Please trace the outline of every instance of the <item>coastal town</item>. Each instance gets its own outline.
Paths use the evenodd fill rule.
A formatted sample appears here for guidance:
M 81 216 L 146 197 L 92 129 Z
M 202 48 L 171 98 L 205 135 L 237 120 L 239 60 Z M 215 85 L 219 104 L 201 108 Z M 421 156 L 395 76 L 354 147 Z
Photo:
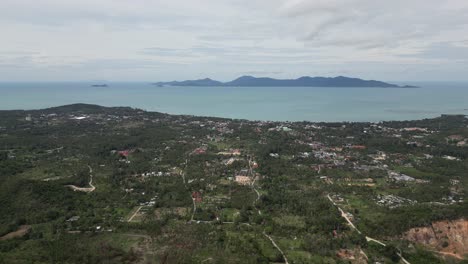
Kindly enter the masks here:
M 0 254 L 0 259 L 17 259 L 17 263 L 26 263 L 34 256 L 40 255 L 43 263 L 67 263 L 73 259 L 89 259 L 91 263 L 101 263 L 106 259 L 113 263 L 414 263 L 457 263 L 465 260 L 468 252 L 468 204 L 466 200 L 468 161 L 468 119 L 462 115 L 444 115 L 437 118 L 413 121 L 328 123 L 253 121 L 165 114 L 124 107 L 112 108 L 79 104 L 41 110 L 21 111 L 0 111 L 0 170 L 2 178 L 1 193 Z M 62 254 L 42 255 L 47 244 Z M 66 244 L 75 246 L 81 250 L 66 249 Z M 77 241 L 92 241 L 89 245 Z

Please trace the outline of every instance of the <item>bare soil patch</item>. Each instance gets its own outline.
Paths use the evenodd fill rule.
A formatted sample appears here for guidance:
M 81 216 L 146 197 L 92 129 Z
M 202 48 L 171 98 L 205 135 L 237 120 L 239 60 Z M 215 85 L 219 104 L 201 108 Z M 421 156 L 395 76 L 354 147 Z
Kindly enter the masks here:
M 430 226 L 413 228 L 406 232 L 403 237 L 408 240 L 416 243 L 425 245 L 433 251 L 446 256 L 451 256 L 462 260 L 468 253 L 468 220 L 462 219 L 458 220 L 450 221 L 443 221 L 433 222 Z
M 12 232 L 9 233 L 1 237 L 0 236 L 0 241 L 11 239 L 15 238 L 22 237 L 27 234 L 31 230 L 31 226 L 29 225 L 21 225 L 16 231 Z

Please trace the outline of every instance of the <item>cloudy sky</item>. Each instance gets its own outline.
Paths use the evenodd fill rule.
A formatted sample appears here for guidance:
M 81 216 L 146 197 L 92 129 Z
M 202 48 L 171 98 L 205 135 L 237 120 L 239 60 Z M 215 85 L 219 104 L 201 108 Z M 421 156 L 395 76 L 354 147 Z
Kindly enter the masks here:
M 269 76 L 277 78 L 293 78 L 306 75 L 315 76 L 334 76 L 341 75 L 390 81 L 468 80 L 468 0 L 207 0 L 0 0 L 0 81 L 52 81 L 75 80 L 150 81 L 191 79 L 209 77 L 221 80 L 229 80 L 240 75 Z

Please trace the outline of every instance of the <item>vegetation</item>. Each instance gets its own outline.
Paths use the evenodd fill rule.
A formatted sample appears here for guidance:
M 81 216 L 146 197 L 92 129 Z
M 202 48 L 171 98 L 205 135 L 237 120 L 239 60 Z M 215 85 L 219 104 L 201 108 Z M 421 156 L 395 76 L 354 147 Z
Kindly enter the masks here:
M 186 116 L 174 116 L 128 108 L 109 108 L 81 104 L 33 111 L 0 111 L 0 257 L 0 263 L 266 263 L 284 262 L 287 258 L 289 263 L 346 263 L 352 259 L 372 262 L 399 263 L 402 256 L 412 263 L 440 263 L 459 259 L 442 259 L 431 251 L 447 252 L 452 246 L 447 240 L 440 249 L 407 240 L 403 234 L 413 227 L 427 226 L 434 221 L 460 219 L 468 216 L 468 204 L 464 198 L 468 182 L 468 148 L 459 143 L 468 139 L 467 119 L 460 115 L 417 121 L 370 123 L 298 123 L 259 122 Z M 385 242 L 386 246 L 366 240 L 366 236 Z M 350 226 L 343 214 L 355 225 Z

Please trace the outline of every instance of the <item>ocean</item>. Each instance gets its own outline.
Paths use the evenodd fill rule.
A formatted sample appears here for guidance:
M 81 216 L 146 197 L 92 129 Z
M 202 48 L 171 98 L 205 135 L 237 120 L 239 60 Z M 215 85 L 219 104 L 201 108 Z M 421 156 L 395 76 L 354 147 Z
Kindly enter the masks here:
M 413 89 L 395 88 L 348 88 L 302 87 L 156 87 L 149 83 L 109 82 L 107 87 L 91 87 L 92 83 L 82 82 L 55 82 L 53 83 L 0 83 L 0 110 L 25 109 L 38 109 L 76 103 L 86 103 L 107 106 L 127 106 L 164 113 L 222 117 L 255 120 L 288 121 L 368 121 L 411 120 L 436 117 L 442 114 L 468 114 L 468 83 L 444 83 L 440 82 L 424 83 L 405 83 L 422 87 Z

